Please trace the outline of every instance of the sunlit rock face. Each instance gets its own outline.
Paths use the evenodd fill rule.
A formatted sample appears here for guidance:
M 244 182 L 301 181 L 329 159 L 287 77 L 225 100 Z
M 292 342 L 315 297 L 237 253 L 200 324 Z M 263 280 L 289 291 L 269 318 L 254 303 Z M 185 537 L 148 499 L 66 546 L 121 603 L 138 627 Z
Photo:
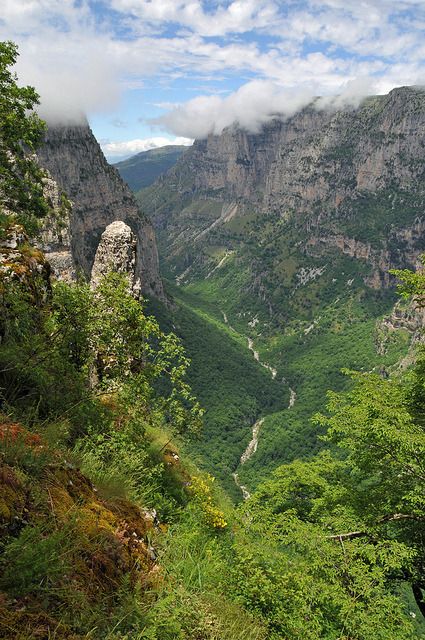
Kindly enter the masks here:
M 164 299 L 162 283 L 159 273 L 158 258 L 154 231 L 150 222 L 140 210 L 133 195 L 116 170 L 108 164 L 88 125 L 88 123 L 76 126 L 57 126 L 49 128 L 43 145 L 38 152 L 40 164 L 47 169 L 60 188 L 66 193 L 72 204 L 72 212 L 70 216 L 70 243 L 76 270 L 82 272 L 89 280 L 101 236 L 107 226 L 118 220 L 126 223 L 134 235 L 137 247 L 135 268 L 136 278 L 140 281 L 143 293 Z
M 114 272 L 124 274 L 128 281 L 130 290 L 135 297 L 139 297 L 141 289 L 140 277 L 136 273 L 137 255 L 137 239 L 129 226 L 121 221 L 116 221 L 107 226 L 101 237 L 96 253 L 91 274 L 91 287 L 96 288 L 104 276 L 110 272 Z
M 50 265 L 52 274 L 56 278 L 63 280 L 67 282 L 71 282 L 76 279 L 76 271 L 71 246 L 71 230 L 72 204 L 59 187 L 56 181 L 48 174 L 43 180 L 43 192 L 45 197 L 51 208 L 51 213 L 42 221 L 42 225 L 39 236 L 35 240 L 36 244 L 44 253 Z

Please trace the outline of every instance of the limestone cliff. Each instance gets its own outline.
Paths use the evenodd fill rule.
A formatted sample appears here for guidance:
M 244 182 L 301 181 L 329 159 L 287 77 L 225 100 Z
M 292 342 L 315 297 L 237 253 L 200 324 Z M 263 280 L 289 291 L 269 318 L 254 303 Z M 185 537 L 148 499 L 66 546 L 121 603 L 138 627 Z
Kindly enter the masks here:
M 108 164 L 88 125 L 83 124 L 79 126 L 63 126 L 49 127 L 44 143 L 38 153 L 39 161 L 50 173 L 72 202 L 72 211 L 70 223 L 71 247 L 76 269 L 81 271 L 89 278 L 101 235 L 107 226 L 117 220 L 123 221 L 130 227 L 136 238 L 137 244 L 137 260 L 135 266 L 136 279 L 140 280 L 143 293 L 161 298 L 164 296 L 158 265 L 158 258 L 154 230 L 149 220 L 141 213 L 133 195 L 116 170 Z
M 386 95 L 367 98 L 358 108 L 320 109 L 313 103 L 287 120 L 277 119 L 264 126 L 260 133 L 252 133 L 233 127 L 195 143 L 169 172 L 152 187 L 141 193 L 140 200 L 157 227 L 165 258 L 181 283 L 208 274 L 228 252 L 247 253 L 247 243 L 258 246 L 249 268 L 253 272 L 252 287 L 264 299 L 265 279 L 289 279 L 295 266 L 287 267 L 289 253 L 293 264 L 295 246 L 297 270 L 307 267 L 311 257 L 318 269 L 332 261 L 334 255 L 346 256 L 359 263 L 364 283 L 375 289 L 390 284 L 388 270 L 393 267 L 414 267 L 418 257 L 425 249 L 425 90 L 403 86 Z M 218 259 L 213 261 L 208 246 L 213 246 Z M 267 247 L 268 260 L 264 260 L 262 247 Z M 290 288 L 296 285 L 295 274 Z M 278 259 L 286 253 L 285 261 Z
M 76 271 L 71 246 L 71 229 L 72 205 L 66 195 L 62 192 L 57 183 L 49 174 L 43 180 L 43 187 L 44 195 L 50 205 L 51 213 L 43 221 L 39 237 L 36 239 L 36 243 L 43 252 L 50 265 L 52 273 L 55 277 L 68 282 L 75 280 L 76 276 Z
M 404 87 L 391 91 L 388 95 L 369 98 L 357 109 L 330 110 L 318 109 L 313 104 L 285 120 L 276 120 L 266 125 L 260 133 L 253 134 L 235 127 L 227 129 L 219 136 L 211 134 L 207 139 L 197 141 L 162 181 L 182 193 L 201 193 L 230 201 L 236 200 L 260 207 L 264 212 L 293 210 L 297 213 L 309 212 L 312 206 L 318 203 L 326 214 L 341 207 L 346 199 L 360 193 L 378 191 L 394 180 L 400 188 L 407 188 L 424 176 L 425 92 L 414 88 Z

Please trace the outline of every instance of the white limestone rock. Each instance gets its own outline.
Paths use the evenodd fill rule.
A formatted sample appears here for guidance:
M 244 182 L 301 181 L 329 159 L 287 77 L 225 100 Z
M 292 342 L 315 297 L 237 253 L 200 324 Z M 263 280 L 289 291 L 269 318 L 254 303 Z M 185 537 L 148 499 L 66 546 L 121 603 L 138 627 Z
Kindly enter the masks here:
M 91 275 L 91 284 L 92 288 L 96 288 L 101 280 L 107 273 L 111 272 L 121 273 L 127 275 L 130 290 L 136 298 L 140 297 L 141 287 L 140 277 L 136 273 L 137 255 L 137 240 L 135 235 L 129 226 L 122 221 L 115 221 L 108 225 L 102 235 L 96 252 Z

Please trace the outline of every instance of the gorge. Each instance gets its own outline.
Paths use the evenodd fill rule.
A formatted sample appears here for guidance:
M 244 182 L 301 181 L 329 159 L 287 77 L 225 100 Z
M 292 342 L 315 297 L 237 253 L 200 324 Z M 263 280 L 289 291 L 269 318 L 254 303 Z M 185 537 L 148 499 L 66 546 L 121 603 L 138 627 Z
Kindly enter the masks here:
M 109 166 L 87 122 L 45 126 L 29 109 L 38 99 L 28 88 L 19 88 L 9 68 L 17 56 L 12 43 L 0 43 L 0 430 L 0 638 L 7 640 L 280 640 L 411 640 L 425 638 L 425 503 L 425 371 L 422 342 L 425 281 L 420 254 L 424 252 L 425 91 L 406 86 L 351 106 L 323 110 L 313 103 L 288 118 L 274 118 L 253 134 L 235 125 L 174 154 L 175 164 L 142 190 L 134 165 L 157 174 L 158 153 L 124 163 L 132 176 L 134 195 L 114 167 Z
M 320 430 L 311 426 L 310 416 L 322 407 L 327 389 L 342 389 L 346 383 L 341 368 L 372 370 L 394 369 L 411 341 L 407 331 L 382 331 L 381 317 L 390 313 L 396 300 L 391 268 L 416 268 L 424 248 L 424 169 L 425 93 L 418 87 L 401 87 L 386 95 L 367 98 L 358 108 L 320 109 L 312 104 L 289 118 L 270 122 L 256 135 L 232 126 L 220 135 L 197 141 L 158 182 L 137 192 L 137 199 L 156 226 L 163 273 L 171 295 L 216 324 L 223 323 L 234 335 L 247 336 L 248 346 L 278 379 L 285 378 L 298 395 L 296 406 L 289 414 L 286 408 L 290 399 L 280 398 L 281 407 L 264 421 L 263 438 L 255 458 L 244 466 L 242 483 L 254 485 L 280 462 L 310 454 L 320 448 Z M 209 431 L 207 414 L 206 438 L 215 437 L 215 429 Z M 216 465 L 210 470 L 222 476 Z

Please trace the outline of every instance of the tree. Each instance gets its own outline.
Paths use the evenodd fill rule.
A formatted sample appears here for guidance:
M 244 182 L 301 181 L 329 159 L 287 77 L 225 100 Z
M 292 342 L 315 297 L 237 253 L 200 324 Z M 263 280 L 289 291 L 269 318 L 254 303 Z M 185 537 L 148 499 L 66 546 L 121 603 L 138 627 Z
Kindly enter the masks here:
M 358 501 L 352 494 L 360 481 L 366 495 L 368 478 L 359 479 L 349 461 L 339 459 L 328 451 L 309 461 L 298 461 L 279 467 L 274 473 L 243 506 L 245 531 L 236 545 L 239 562 L 239 594 L 248 606 L 262 614 L 277 637 L 337 640 L 373 640 L 390 638 L 400 640 L 412 637 L 411 622 L 405 614 L 395 587 L 405 579 L 405 571 L 411 570 L 415 553 L 409 545 L 380 529 L 367 512 L 358 508 Z M 346 532 L 363 534 L 345 537 Z M 247 540 L 257 540 L 255 546 Z
M 145 315 L 142 305 L 128 292 L 128 282 L 122 274 L 110 273 L 102 279 L 94 292 L 88 285 L 81 283 L 70 286 L 64 283 L 57 283 L 54 289 L 53 304 L 53 324 L 52 333 L 57 336 L 57 347 L 66 360 L 82 373 L 94 392 L 115 393 L 123 399 L 127 408 L 144 415 L 158 411 L 168 423 L 169 430 L 174 434 L 195 433 L 200 429 L 203 412 L 185 380 L 189 361 L 179 340 L 172 332 L 164 335 L 154 317 Z
M 0 219 L 5 227 L 6 215 L 14 214 L 14 218 L 31 233 L 36 229 L 37 218 L 43 217 L 48 211 L 48 205 L 43 195 L 43 179 L 44 173 L 37 163 L 34 152 L 41 140 L 42 135 L 45 130 L 45 124 L 32 109 L 39 103 L 39 97 L 34 88 L 29 86 L 18 87 L 16 74 L 10 69 L 16 62 L 18 55 L 17 46 L 10 41 L 0 42 Z
M 263 541 L 255 554 L 246 543 L 238 549 L 242 575 L 246 585 L 240 590 L 250 606 L 256 606 L 273 625 L 273 629 L 286 637 L 375 639 L 411 637 L 410 624 L 397 595 L 398 590 L 408 581 L 421 613 L 425 616 L 425 432 L 421 418 L 424 414 L 425 367 L 422 355 L 414 371 L 400 378 L 384 379 L 373 373 L 349 373 L 353 380 L 353 387 L 345 393 L 329 393 L 328 413 L 314 418 L 327 432 L 324 438 L 332 448 L 309 461 L 296 461 L 278 468 L 271 479 L 263 483 L 242 509 L 249 532 Z M 417 286 L 410 293 L 423 298 L 425 290 L 425 278 L 416 278 Z M 400 274 L 411 288 L 412 276 L 409 272 Z

